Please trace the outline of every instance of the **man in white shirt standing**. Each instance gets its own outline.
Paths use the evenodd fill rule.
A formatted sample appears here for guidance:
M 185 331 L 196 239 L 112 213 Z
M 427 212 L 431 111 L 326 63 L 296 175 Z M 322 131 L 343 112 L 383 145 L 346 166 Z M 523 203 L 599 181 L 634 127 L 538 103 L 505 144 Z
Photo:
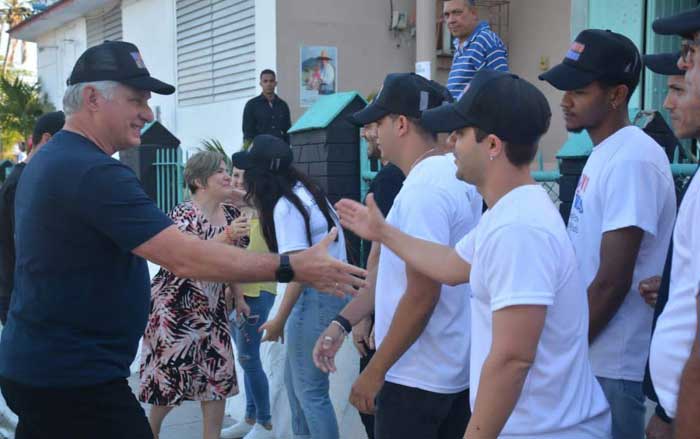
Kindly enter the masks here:
M 653 310 L 645 304 L 637 289 L 640 281 L 662 271 L 671 235 L 676 211 L 675 187 L 667 158 L 662 148 L 639 128 L 630 124 L 628 103 L 639 81 L 642 65 L 638 50 L 626 36 L 603 30 L 583 30 L 572 44 L 562 63 L 539 76 L 565 93 L 561 103 L 568 132 L 588 131 L 594 145 L 578 184 L 568 224 L 568 232 L 574 246 L 580 270 L 588 289 L 590 315 L 589 336 L 592 367 L 602 386 L 611 407 L 613 419 L 613 438 L 618 439 L 642 439 L 644 435 L 645 400 L 642 388 L 644 367 L 648 354 Z
M 690 182 L 681 202 L 673 235 L 670 275 L 668 281 L 668 301 L 658 319 L 652 339 L 649 362 L 651 378 L 660 404 L 673 422 L 675 437 L 682 438 L 700 437 L 700 424 L 696 418 L 700 409 L 700 335 L 698 331 L 698 282 L 700 278 L 700 269 L 698 255 L 700 251 L 700 235 L 697 228 L 697 219 L 700 215 L 700 181 L 696 174 Z M 700 8 L 694 8 L 677 15 L 656 20 L 652 26 L 656 33 L 667 35 L 679 35 L 684 39 L 677 65 L 685 74 L 686 92 L 677 99 L 677 107 L 672 113 L 674 132 L 678 138 L 700 138 L 700 49 L 697 42 L 700 37 Z
M 455 143 L 457 177 L 476 186 L 489 207 L 477 226 L 453 248 L 408 235 L 385 221 L 370 198 L 367 207 L 346 198 L 336 205 L 343 225 L 364 238 L 377 241 L 403 259 L 409 267 L 445 284 L 469 282 L 473 293 L 471 301 L 472 334 L 470 383 L 472 415 L 466 435 L 469 439 L 500 438 L 577 439 L 610 437 L 610 411 L 602 391 L 592 372 L 588 357 L 588 317 L 585 288 L 580 276 L 572 244 L 568 238 L 563 220 L 544 189 L 533 181 L 529 171 L 539 140 L 548 128 L 551 114 L 546 97 L 531 84 L 511 74 L 493 71 L 479 71 L 465 94 L 457 103 L 424 112 L 421 122 L 432 131 L 450 132 Z
M 404 438 L 439 439 L 461 438 L 469 419 L 469 399 L 470 293 L 468 285 L 445 286 L 410 268 L 388 248 L 381 247 L 376 275 L 376 294 L 373 301 L 363 294 L 348 305 L 318 340 L 314 354 L 316 364 L 324 370 L 334 370 L 332 360 L 343 339 L 343 326 L 346 331 L 374 308 L 376 353 L 353 386 L 350 401 L 362 412 L 373 412 L 376 398 L 375 434 L 376 439 Z M 443 154 L 436 141 L 436 135 L 424 129 L 419 120 L 422 111 L 441 106 L 445 95 L 426 79 L 411 73 L 388 75 L 376 100 L 352 117 L 360 123 L 378 122 L 378 142 L 384 158 L 401 168 L 406 178 L 388 214 L 387 221 L 407 234 L 452 247 L 476 225 L 481 215 L 482 199 L 474 187 L 456 179 L 453 154 Z

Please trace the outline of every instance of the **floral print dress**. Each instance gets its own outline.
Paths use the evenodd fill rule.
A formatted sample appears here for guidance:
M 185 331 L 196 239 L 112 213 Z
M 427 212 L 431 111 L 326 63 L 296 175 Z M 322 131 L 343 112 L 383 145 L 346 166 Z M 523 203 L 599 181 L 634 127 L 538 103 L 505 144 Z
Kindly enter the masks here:
M 202 401 L 225 399 L 238 393 L 231 336 L 228 322 L 225 298 L 225 283 L 206 282 L 178 277 L 162 267 L 152 281 L 152 289 L 150 315 L 141 347 L 140 383 L 138 394 L 139 401 L 161 406 L 173 406 L 187 400 Z M 194 203 L 187 201 L 176 206 L 169 215 L 181 231 L 204 240 L 211 239 L 225 230 L 223 226 L 213 226 Z M 229 225 L 240 213 L 234 206 L 222 205 Z M 245 246 L 245 241 L 237 245 Z

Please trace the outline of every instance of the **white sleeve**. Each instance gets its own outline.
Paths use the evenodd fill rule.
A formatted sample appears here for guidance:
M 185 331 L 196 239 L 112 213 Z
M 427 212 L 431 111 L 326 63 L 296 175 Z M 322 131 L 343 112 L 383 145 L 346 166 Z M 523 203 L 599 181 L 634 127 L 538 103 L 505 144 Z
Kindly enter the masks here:
M 474 252 L 475 237 L 478 226 L 473 229 L 466 235 L 456 244 L 455 249 L 456 253 L 467 263 L 472 264 Z
M 286 253 L 294 251 L 303 250 L 309 247 L 304 219 L 302 215 L 296 207 L 290 201 L 283 197 L 276 203 L 273 214 L 275 227 L 275 231 L 278 247 L 278 253 Z
M 602 233 L 632 226 L 637 227 L 652 235 L 657 235 L 659 218 L 666 202 L 665 197 L 670 195 L 675 197 L 675 192 L 667 190 L 671 183 L 653 163 L 639 160 L 618 162 L 605 176 L 602 198 Z
M 516 224 L 505 226 L 493 232 L 480 246 L 478 250 L 487 290 L 490 294 L 492 311 L 515 305 L 549 305 L 553 304 L 558 283 L 559 263 L 559 246 L 554 236 L 543 230 L 526 225 Z

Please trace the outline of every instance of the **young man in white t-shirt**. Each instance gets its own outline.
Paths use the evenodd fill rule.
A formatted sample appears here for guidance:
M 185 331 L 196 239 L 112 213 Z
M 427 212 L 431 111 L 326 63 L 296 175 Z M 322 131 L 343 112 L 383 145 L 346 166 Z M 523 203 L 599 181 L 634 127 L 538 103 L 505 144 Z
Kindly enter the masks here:
M 470 294 L 468 285 L 445 286 L 410 268 L 388 248 L 381 247 L 376 274 L 376 294 L 373 302 L 360 297 L 347 306 L 318 341 L 314 354 L 316 363 L 324 370 L 334 370 L 330 362 L 343 338 L 342 326 L 347 330 L 374 308 L 377 351 L 352 388 L 350 400 L 361 412 L 374 412 L 376 397 L 375 438 L 380 439 L 411 437 L 425 439 L 460 438 L 469 420 L 469 398 Z M 456 179 L 453 155 L 442 152 L 436 141 L 436 136 L 422 128 L 418 119 L 422 111 L 440 106 L 444 99 L 442 91 L 421 76 L 410 74 L 389 74 L 376 100 L 352 118 L 364 124 L 374 121 L 378 122 L 378 140 L 384 158 L 401 168 L 406 178 L 389 212 L 387 221 L 407 234 L 452 247 L 475 226 L 481 215 L 482 199 L 474 187 Z
M 477 226 L 453 248 L 409 236 L 385 221 L 370 198 L 367 208 L 351 200 L 341 200 L 336 206 L 343 225 L 364 238 L 380 242 L 404 260 L 408 266 L 442 283 L 457 284 L 469 281 L 472 291 L 472 339 L 470 380 L 472 416 L 466 435 L 469 439 L 492 438 L 544 438 L 569 439 L 610 437 L 610 411 L 602 391 L 592 372 L 588 358 L 588 318 L 585 289 L 562 218 L 542 187 L 535 183 L 530 174 L 530 165 L 536 154 L 538 141 L 548 128 L 551 114 L 546 97 L 531 84 L 511 74 L 492 71 L 477 72 L 468 90 L 457 103 L 424 112 L 421 121 L 429 130 L 450 132 L 455 143 L 457 177 L 476 186 L 489 207 Z
M 638 290 L 639 282 L 662 271 L 672 231 L 676 210 L 675 187 L 665 152 L 652 138 L 630 123 L 628 103 L 639 81 L 642 64 L 638 50 L 627 37 L 610 31 L 586 30 L 577 35 L 562 63 L 539 76 L 556 88 L 565 91 L 561 104 L 568 131 L 577 133 L 586 130 L 594 146 L 580 177 L 568 222 L 568 232 L 574 246 L 581 273 L 588 288 L 590 315 L 589 337 L 592 367 L 601 384 L 611 406 L 614 439 L 642 439 L 644 434 L 645 399 L 642 384 L 649 345 L 653 310 L 645 304 Z
M 649 362 L 650 374 L 659 402 L 672 422 L 675 438 L 700 438 L 700 424 L 697 419 L 700 408 L 700 346 L 698 290 L 700 277 L 700 235 L 697 228 L 697 219 L 700 215 L 700 181 L 695 174 L 682 198 L 673 234 L 670 274 L 665 281 L 668 285 L 668 300 L 659 317 L 652 338 Z M 680 138 L 700 138 L 700 50 L 697 46 L 700 35 L 700 8 L 695 8 L 677 15 L 656 20 L 653 24 L 654 31 L 659 34 L 678 35 L 685 39 L 677 65 L 685 74 L 686 92 L 678 98 L 677 107 L 671 113 L 675 135 Z

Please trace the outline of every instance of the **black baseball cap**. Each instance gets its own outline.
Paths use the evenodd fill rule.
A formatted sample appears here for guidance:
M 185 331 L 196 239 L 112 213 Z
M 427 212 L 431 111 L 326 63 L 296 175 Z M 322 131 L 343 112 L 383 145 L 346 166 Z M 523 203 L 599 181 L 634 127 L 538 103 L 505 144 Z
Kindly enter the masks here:
M 597 80 L 601 80 L 628 85 L 631 91 L 638 85 L 642 67 L 641 57 L 635 45 L 629 38 L 609 30 L 589 29 L 581 32 L 571 45 L 562 62 L 539 76 L 540 80 L 546 81 L 556 88 L 565 91 L 583 88 Z
M 663 35 L 678 35 L 685 38 L 692 38 L 693 33 L 700 30 L 700 6 L 697 7 L 672 16 L 660 18 L 656 20 L 652 23 L 652 28 L 654 32 Z
M 532 84 L 512 73 L 489 70 L 480 70 L 475 75 L 460 99 L 455 103 L 425 111 L 420 119 L 423 126 L 434 132 L 451 132 L 466 127 L 476 127 L 490 134 L 494 134 L 504 141 L 526 145 L 534 144 L 547 131 L 551 117 L 551 111 L 547 100 L 541 91 Z
M 54 112 L 50 112 L 45 114 L 40 117 L 35 124 L 32 136 L 33 141 L 37 141 L 46 133 L 48 133 L 52 136 L 62 129 L 65 123 L 65 116 L 63 111 L 56 111 Z
M 655 73 L 668 76 L 684 75 L 685 72 L 679 69 L 677 63 L 680 56 L 680 52 L 674 53 L 650 54 L 643 55 L 643 61 L 645 66 Z
M 353 114 L 349 119 L 354 124 L 360 126 L 375 122 L 389 114 L 397 114 L 415 118 L 420 118 L 422 111 L 442 105 L 446 98 L 442 90 L 435 84 L 421 76 L 414 73 L 391 73 L 385 79 L 383 85 L 376 97 L 369 105 L 362 110 Z
M 286 170 L 290 167 L 293 160 L 293 154 L 289 145 L 283 140 L 277 137 L 265 134 L 255 136 L 250 147 L 247 151 L 240 151 L 232 155 L 232 163 L 234 167 L 245 170 L 249 170 L 254 168 L 267 170 L 274 173 L 278 173 Z
M 142 90 L 147 90 L 159 94 L 168 95 L 174 93 L 175 87 L 152 77 L 145 65 L 139 50 L 134 44 L 122 41 L 106 41 L 101 44 L 88 48 L 78 59 L 67 81 L 68 86 L 80 83 L 98 81 L 114 81 Z

